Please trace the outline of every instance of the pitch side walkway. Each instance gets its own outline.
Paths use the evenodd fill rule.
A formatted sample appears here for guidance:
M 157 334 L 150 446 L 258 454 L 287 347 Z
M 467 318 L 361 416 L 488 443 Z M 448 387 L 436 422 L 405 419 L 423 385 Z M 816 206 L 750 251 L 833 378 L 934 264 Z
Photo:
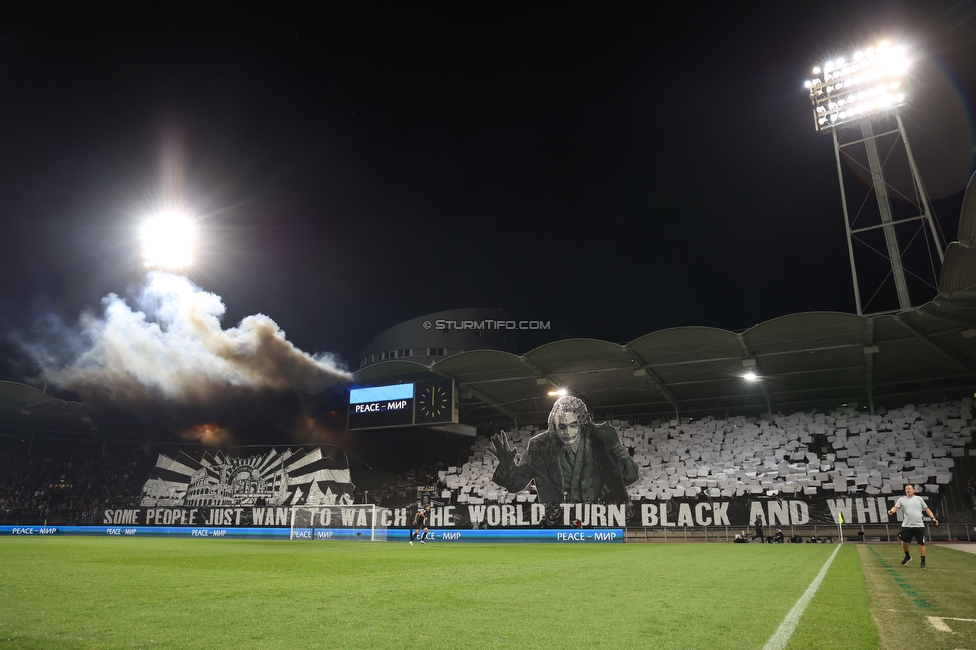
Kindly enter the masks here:
M 937 542 L 939 543 L 930 542 L 931 545 L 953 549 L 976 554 L 976 542 L 959 543 Z

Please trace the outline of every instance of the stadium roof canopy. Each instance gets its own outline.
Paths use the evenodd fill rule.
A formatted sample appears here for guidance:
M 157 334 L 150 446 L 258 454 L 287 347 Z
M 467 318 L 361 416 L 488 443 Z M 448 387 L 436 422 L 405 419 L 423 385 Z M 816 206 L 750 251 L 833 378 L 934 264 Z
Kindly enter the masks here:
M 20 435 L 32 433 L 44 433 L 49 437 L 62 434 L 69 440 L 94 439 L 97 435 L 97 428 L 84 405 L 80 402 L 58 399 L 47 392 L 22 383 L 10 381 L 0 381 L 0 435 Z
M 426 365 L 406 360 L 383 361 L 363 368 L 354 374 L 360 384 L 379 385 L 448 377 L 457 381 L 462 396 L 460 422 L 473 425 L 497 423 L 545 423 L 553 398 L 547 392 L 562 387 L 586 400 L 597 418 L 692 417 L 710 414 L 786 413 L 816 409 L 827 410 L 845 404 L 870 411 L 877 406 L 900 406 L 910 402 L 936 402 L 973 395 L 976 387 L 976 176 L 972 178 L 964 199 L 957 240 L 948 246 L 940 277 L 939 295 L 918 309 L 871 317 L 831 312 L 800 313 L 772 319 L 739 333 L 706 327 L 683 327 L 652 332 L 626 344 L 588 339 L 570 339 L 546 344 L 520 356 L 491 349 L 463 352 Z M 742 376 L 751 369 L 761 380 L 749 383 Z
M 913 312 L 871 318 L 841 313 L 803 313 L 776 318 L 739 333 L 704 327 L 683 327 L 653 332 L 623 345 L 600 340 L 570 339 L 543 345 L 521 356 L 490 350 L 462 352 L 427 366 L 402 359 L 377 363 L 354 374 L 359 383 L 377 385 L 446 377 L 456 379 L 461 393 L 461 422 L 474 425 L 511 418 L 521 423 L 544 423 L 554 398 L 547 393 L 561 387 L 584 399 L 598 418 L 674 417 L 829 409 L 856 402 L 860 408 L 942 400 L 973 394 L 976 381 L 976 323 L 971 307 L 961 316 L 959 299 L 929 304 Z M 742 377 L 752 369 L 761 379 L 751 383 Z M 966 301 L 976 301 L 976 291 L 970 291 Z

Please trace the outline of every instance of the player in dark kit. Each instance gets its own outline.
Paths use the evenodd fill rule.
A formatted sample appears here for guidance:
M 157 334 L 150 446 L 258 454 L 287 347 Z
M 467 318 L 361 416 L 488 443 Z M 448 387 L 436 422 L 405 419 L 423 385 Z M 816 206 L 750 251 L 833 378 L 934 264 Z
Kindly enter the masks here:
M 413 542 L 423 529 L 423 534 L 420 540 L 420 544 L 424 544 L 429 532 L 428 521 L 430 510 L 430 504 L 427 504 L 422 510 L 418 510 L 414 517 L 410 533 L 410 540 L 409 544 L 412 546 Z

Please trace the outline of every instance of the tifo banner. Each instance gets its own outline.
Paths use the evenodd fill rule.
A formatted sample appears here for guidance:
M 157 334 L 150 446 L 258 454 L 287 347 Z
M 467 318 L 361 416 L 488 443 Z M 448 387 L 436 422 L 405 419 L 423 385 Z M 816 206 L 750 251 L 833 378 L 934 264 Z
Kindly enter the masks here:
M 637 504 L 629 525 L 647 527 L 718 526 L 751 527 L 761 515 L 764 527 L 770 527 L 813 524 L 899 524 L 903 515 L 900 511 L 889 517 L 888 512 L 901 495 L 874 496 L 863 494 L 841 497 L 814 497 L 799 499 L 771 499 L 757 500 L 746 498 L 723 500 L 684 500 L 674 499 L 664 502 L 649 502 Z M 937 495 L 924 495 L 925 503 L 936 513 L 940 511 L 941 498 Z
M 766 528 L 812 524 L 846 524 L 900 524 L 901 512 L 889 517 L 887 513 L 901 495 L 875 496 L 860 494 L 834 498 L 770 499 L 761 500 L 746 498 L 715 500 L 674 499 L 667 501 L 635 502 L 617 504 L 581 503 L 538 504 L 534 503 L 466 505 L 435 505 L 430 509 L 429 528 L 481 529 L 486 528 L 566 528 L 693 527 L 705 526 L 751 528 L 760 515 Z M 290 527 L 292 506 L 254 506 L 240 505 L 220 507 L 150 507 L 104 510 L 101 524 L 113 526 L 161 526 Z M 314 525 L 335 528 L 371 527 L 372 510 L 359 506 L 343 507 L 321 510 Z M 409 528 L 416 507 L 388 509 L 377 507 L 377 525 L 386 528 Z M 936 515 L 941 511 L 940 495 L 921 495 Z
M 898 524 L 902 514 L 887 515 L 901 494 L 873 495 L 863 492 L 844 495 L 791 497 L 675 498 L 667 500 L 627 501 L 625 486 L 637 478 L 637 469 L 611 428 L 604 436 L 600 426 L 578 440 L 580 456 L 564 468 L 548 456 L 562 430 L 560 418 L 585 420 L 586 414 L 554 409 L 552 440 L 541 435 L 519 461 L 504 435 L 494 436 L 490 452 L 505 459 L 495 472 L 495 481 L 508 484 L 510 489 L 521 489 L 534 480 L 540 502 L 548 495 L 553 502 L 455 504 L 433 501 L 428 523 L 430 528 L 463 530 L 548 528 L 703 527 L 752 528 L 760 516 L 766 528 L 812 524 Z M 100 524 L 111 526 L 265 528 L 291 527 L 294 507 L 338 506 L 317 511 L 315 526 L 344 529 L 375 526 L 390 529 L 409 529 L 418 505 L 376 509 L 377 522 L 370 521 L 374 511 L 354 503 L 354 489 L 347 459 L 335 460 L 316 450 L 276 450 L 249 457 L 230 457 L 223 452 L 207 453 L 199 461 L 181 452 L 174 457 L 160 454 L 150 477 L 143 487 L 140 508 L 105 509 Z M 942 501 L 940 494 L 921 494 L 930 508 L 938 515 Z M 562 397 L 568 410 L 576 403 Z
M 247 457 L 229 457 L 221 451 L 205 454 L 199 462 L 181 451 L 174 459 L 159 453 L 156 464 L 142 491 L 141 505 L 148 508 L 182 506 L 201 507 L 205 510 L 221 510 L 220 506 L 232 509 L 247 506 L 314 505 L 352 504 L 354 492 L 347 459 L 337 461 L 323 455 L 320 448 L 308 452 L 304 450 L 279 452 L 276 448 L 266 454 Z
M 608 423 L 595 424 L 584 402 L 576 396 L 563 396 L 555 401 L 548 419 L 548 429 L 530 440 L 524 453 L 520 454 L 510 443 L 504 431 L 493 436 L 486 450 L 497 458 L 498 464 L 492 476 L 493 483 L 513 493 L 521 492 L 533 482 L 540 502 L 593 502 L 611 503 L 625 501 L 627 497 L 627 486 L 639 480 L 639 468 L 621 442 L 617 431 Z

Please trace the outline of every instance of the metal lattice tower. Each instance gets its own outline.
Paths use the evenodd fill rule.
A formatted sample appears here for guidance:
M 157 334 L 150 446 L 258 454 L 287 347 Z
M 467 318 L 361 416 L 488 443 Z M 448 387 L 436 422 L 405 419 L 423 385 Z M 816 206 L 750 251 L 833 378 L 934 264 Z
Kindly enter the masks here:
M 909 61 L 906 50 L 882 43 L 878 47 L 855 52 L 851 57 L 834 59 L 812 70 L 817 77 L 807 82 L 817 130 L 832 136 L 845 224 L 857 314 L 897 312 L 910 309 L 928 300 L 927 294 L 937 293 L 938 269 L 943 262 L 944 249 L 926 191 L 910 148 L 900 111 L 907 103 L 906 80 Z M 871 292 L 865 301 L 862 284 Z

